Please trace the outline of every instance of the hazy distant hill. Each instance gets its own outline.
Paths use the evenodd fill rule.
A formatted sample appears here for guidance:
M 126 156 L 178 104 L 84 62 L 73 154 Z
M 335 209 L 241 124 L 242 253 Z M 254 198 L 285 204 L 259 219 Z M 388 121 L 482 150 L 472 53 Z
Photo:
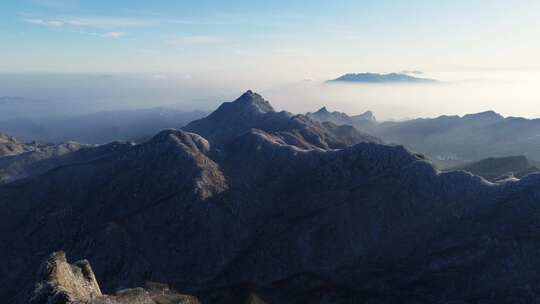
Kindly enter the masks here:
M 413 151 L 424 154 L 442 168 L 450 167 L 490 157 L 500 157 L 518 155 L 523 155 L 533 160 L 540 159 L 540 119 L 531 119 L 512 117 L 505 117 L 493 111 L 489 111 L 461 116 L 442 116 L 435 118 L 424 118 L 395 122 L 384 122 L 378 123 L 373 119 L 365 119 L 365 114 L 359 116 L 349 116 L 344 113 L 327 111 L 325 107 L 318 111 L 307 115 L 320 121 L 329 121 L 337 124 L 354 126 L 387 142 L 401 144 Z M 368 117 L 373 115 L 367 111 Z
M 58 116 L 30 117 L 0 121 L 0 131 L 15 137 L 22 141 L 57 142 L 73 141 L 92 144 L 105 143 L 117 140 L 135 140 L 152 135 L 161 130 L 168 128 L 179 128 L 192 121 L 206 116 L 207 112 L 200 111 L 186 112 L 169 108 L 153 108 L 149 109 L 114 111 L 100 112 L 92 114 L 71 116 Z
M 512 177 L 521 178 L 528 174 L 536 172 L 540 172 L 540 167 L 537 163 L 529 161 L 525 156 L 507 156 L 509 157 L 489 158 L 448 169 L 451 170 L 463 170 L 481 176 L 490 181 L 495 181 L 501 178 Z
M 312 113 L 310 112 L 305 115 L 310 118 L 322 122 L 331 122 L 338 125 L 349 125 L 357 127 L 360 130 L 370 130 L 377 122 L 373 112 L 369 111 L 362 114 L 350 116 L 345 113 L 336 111 L 332 112 L 328 111 L 326 107 L 323 107 L 317 111 Z
M 432 83 L 437 81 L 433 79 L 422 78 L 416 77 L 401 73 L 391 73 L 387 74 L 371 73 L 350 73 L 341 76 L 328 82 L 345 82 L 368 83 Z
M 490 157 L 497 157 L 517 155 L 523 155 L 531 159 L 540 159 L 540 119 L 530 119 L 510 117 L 506 118 L 492 111 L 462 116 L 445 116 L 429 119 L 417 119 L 401 122 L 386 122 L 377 126 L 375 134 L 387 141 L 402 144 L 414 151 L 427 154 L 435 161 L 444 166 L 462 163 Z

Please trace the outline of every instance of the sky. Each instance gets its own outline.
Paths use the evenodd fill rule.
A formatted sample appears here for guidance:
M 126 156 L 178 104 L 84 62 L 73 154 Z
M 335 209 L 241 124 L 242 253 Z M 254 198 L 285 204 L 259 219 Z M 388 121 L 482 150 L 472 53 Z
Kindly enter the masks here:
M 266 74 L 273 79 L 319 78 L 351 70 L 395 71 L 405 69 L 414 69 L 438 71 L 484 69 L 540 69 L 540 2 L 536 0 L 443 0 L 435 1 L 413 0 L 379 0 L 329 1 L 325 0 L 219 1 L 200 0 L 196 1 L 168 0 L 155 1 L 61 0 L 1 0 L 0 21 L 1 48 L 0 71 L 9 72 L 33 71 L 62 72 L 137 72 L 197 74 L 223 76 L 233 75 L 248 77 L 254 73 Z
M 274 0 L 270 1 L 250 0 L 223 1 L 143 0 L 116 1 L 104 0 L 0 0 L 0 73 L 4 74 L 0 94 L 29 95 L 48 98 L 62 98 L 62 92 L 50 93 L 63 87 L 61 77 L 48 91 L 44 82 L 51 81 L 48 73 L 96 73 L 96 83 L 103 83 L 103 75 L 130 74 L 149 74 L 153 83 L 168 79 L 170 83 L 146 89 L 137 106 L 165 92 L 173 92 L 177 83 L 194 83 L 190 97 L 168 94 L 159 101 L 170 103 L 176 98 L 194 99 L 197 94 L 209 93 L 204 98 L 231 97 L 245 89 L 261 90 L 274 97 L 280 108 L 290 107 L 299 111 L 326 102 L 320 98 L 315 104 L 294 105 L 284 98 L 289 92 L 276 92 L 296 82 L 291 94 L 307 95 L 298 91 L 304 81 L 323 81 L 350 72 L 398 72 L 404 70 L 420 70 L 427 73 L 460 80 L 472 72 L 496 78 L 504 71 L 513 80 L 516 74 L 540 76 L 540 1 L 536 0 L 335 0 Z M 43 81 L 23 79 L 11 85 L 14 73 L 41 73 Z M 81 90 L 72 92 L 71 96 L 82 95 L 105 87 L 82 81 Z M 444 109 L 458 113 L 486 108 L 491 104 L 473 102 L 473 106 Z M 371 96 L 359 95 L 372 100 L 366 107 L 376 108 L 386 91 L 376 90 Z M 438 111 L 396 113 L 382 113 L 389 117 L 411 115 L 437 115 Z M 529 104 L 539 95 L 528 85 L 526 97 L 518 96 Z M 511 88 L 502 93 L 493 93 L 503 103 L 503 96 L 515 97 L 514 91 L 524 88 Z M 124 83 L 121 95 L 133 101 L 138 96 L 128 96 L 130 84 Z M 483 100 L 488 100 L 491 87 L 476 93 Z M 348 103 L 342 110 L 360 111 L 364 108 Z M 389 93 L 388 98 L 403 95 L 400 90 Z M 118 99 L 118 91 L 101 101 Z M 506 111 L 523 115 L 526 110 Z M 28 83 L 39 83 L 39 91 Z M 410 109 L 424 108 L 412 103 Z M 452 96 L 466 93 L 458 90 Z M 325 95 L 328 101 L 334 95 Z M 465 106 L 472 101 L 464 99 Z M 439 101 L 433 100 L 434 109 Z M 14 90 L 20 87 L 28 91 Z M 440 94 L 432 91 L 432 97 Z M 140 85 L 140 81 L 130 85 Z

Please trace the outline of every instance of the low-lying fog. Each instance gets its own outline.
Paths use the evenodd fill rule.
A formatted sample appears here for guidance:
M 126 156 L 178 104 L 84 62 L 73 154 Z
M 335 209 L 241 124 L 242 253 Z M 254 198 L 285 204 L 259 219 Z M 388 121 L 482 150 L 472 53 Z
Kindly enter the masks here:
M 372 110 L 379 120 L 413 118 L 472 113 L 488 110 L 494 110 L 506 116 L 540 117 L 540 72 L 496 71 L 462 73 L 461 72 L 429 73 L 413 76 L 440 80 L 435 84 L 324 84 L 325 79 L 307 79 L 289 83 L 268 81 L 258 82 L 255 74 L 252 79 L 239 81 L 189 77 L 185 75 L 141 74 L 0 74 L 0 96 L 16 96 L 31 100 L 35 103 L 46 100 L 47 107 L 37 107 L 37 113 L 25 112 L 29 115 L 76 114 L 110 110 L 171 106 L 185 110 L 211 110 L 224 101 L 232 100 L 247 89 L 257 90 L 277 108 L 299 113 L 316 110 L 322 106 L 351 114 Z M 9 119 L 0 113 L 0 119 Z M 332 75 L 328 78 L 334 78 L 340 75 Z

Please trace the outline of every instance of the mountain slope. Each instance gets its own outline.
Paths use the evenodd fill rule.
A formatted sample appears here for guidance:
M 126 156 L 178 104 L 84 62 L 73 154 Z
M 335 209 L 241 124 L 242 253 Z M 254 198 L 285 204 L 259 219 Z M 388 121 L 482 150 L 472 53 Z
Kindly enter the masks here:
M 342 148 L 360 142 L 380 142 L 377 138 L 360 132 L 356 130 L 347 130 L 347 136 L 343 137 L 335 130 L 344 130 L 331 124 L 322 124 L 304 115 L 294 115 L 285 111 L 276 112 L 271 105 L 258 94 L 248 91 L 235 101 L 223 103 L 218 109 L 205 118 L 192 122 L 182 129 L 199 134 L 216 144 L 223 144 L 252 129 L 259 129 L 277 136 L 287 143 L 307 149 L 317 148 L 322 149 L 331 149 Z
M 132 143 L 122 142 L 115 142 L 100 146 L 83 145 L 75 142 L 68 142 L 55 145 L 51 144 L 45 144 L 35 145 L 33 150 L 15 155 L 10 156 L 0 157 L 0 184 L 5 183 L 9 183 L 17 180 L 39 175 L 55 168 L 81 162 L 85 162 L 105 157 L 111 154 L 120 153 L 124 151 L 132 145 Z
M 33 273 L 49 253 L 62 247 L 72 259 L 89 258 L 104 293 L 110 293 L 119 288 L 142 286 L 145 281 L 159 281 L 200 297 L 203 303 L 237 303 L 247 295 L 272 303 L 349 303 L 351 299 L 373 303 L 427 303 L 460 301 L 471 304 L 479 299 L 491 303 L 534 302 L 540 293 L 538 279 L 540 243 L 536 237 L 540 175 L 530 175 L 518 182 L 491 184 L 464 172 L 439 173 L 431 165 L 400 147 L 363 143 L 341 150 L 307 150 L 289 145 L 278 136 L 261 130 L 250 130 L 215 148 L 199 135 L 168 129 L 147 142 L 110 157 L 59 168 L 40 176 L 0 187 L 0 234 L 1 258 L 9 263 L 0 264 L 0 298 L 20 304 L 32 289 Z

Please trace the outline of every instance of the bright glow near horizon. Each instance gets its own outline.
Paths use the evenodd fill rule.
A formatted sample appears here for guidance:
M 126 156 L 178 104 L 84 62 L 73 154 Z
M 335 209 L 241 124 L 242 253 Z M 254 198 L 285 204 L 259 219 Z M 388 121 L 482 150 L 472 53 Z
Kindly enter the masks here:
M 29 0 L 3 2 L 0 6 L 0 72 L 4 72 L 0 94 L 72 100 L 90 91 L 94 103 L 114 103 L 96 109 L 149 106 L 215 98 L 216 104 L 248 88 L 263 92 L 278 108 L 299 112 L 313 110 L 324 103 L 340 111 L 355 112 L 372 109 L 381 119 L 456 114 L 493 109 L 508 115 L 540 117 L 540 110 L 535 111 L 540 83 L 540 2 L 536 0 L 520 0 L 366 1 L 285 0 L 265 1 L 183 1 Z M 343 87 L 338 89 L 317 85 L 322 81 L 349 72 L 398 72 L 402 70 L 420 70 L 437 79 L 452 81 L 452 85 L 403 87 Z M 152 80 L 130 91 L 129 80 L 122 85 L 90 81 L 79 89 L 67 88 L 63 97 L 61 86 L 48 80 L 48 74 L 32 74 L 33 87 L 19 75 L 20 82 L 9 80 L 11 74 L 24 72 L 83 73 L 147 73 Z M 215 104 L 207 103 L 200 108 L 211 108 Z

